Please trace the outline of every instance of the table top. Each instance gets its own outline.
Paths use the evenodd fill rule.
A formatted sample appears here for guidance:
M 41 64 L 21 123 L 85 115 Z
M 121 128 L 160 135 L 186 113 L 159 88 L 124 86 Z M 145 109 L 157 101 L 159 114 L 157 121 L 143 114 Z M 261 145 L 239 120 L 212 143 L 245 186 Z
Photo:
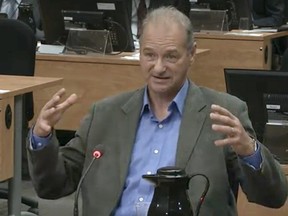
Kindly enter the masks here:
M 276 32 L 263 32 L 254 30 L 249 31 L 241 30 L 232 30 L 234 31 L 224 32 L 208 31 L 200 32 L 196 32 L 195 35 L 196 40 L 198 39 L 196 38 L 209 39 L 219 39 L 240 40 L 247 41 L 245 40 L 254 41 L 258 41 L 269 40 L 275 38 L 281 37 L 288 36 L 288 31 Z
M 1 99 L 22 94 L 36 90 L 37 90 L 52 86 L 59 84 L 61 84 L 63 80 L 63 78 L 38 77 L 34 76 L 20 76 L 4 75 L 0 75 L 0 99 Z
M 137 54 L 137 52 L 125 52 L 118 55 L 109 55 L 93 54 L 81 55 L 72 53 L 66 54 L 43 54 L 37 53 L 36 58 L 36 60 L 57 61 L 75 62 L 90 63 L 96 63 L 111 64 L 111 63 L 115 64 L 119 64 L 123 65 L 127 64 L 132 65 L 139 65 L 139 58 L 135 57 Z M 209 54 L 209 49 L 196 49 L 196 57 L 200 57 Z M 124 58 L 127 57 L 129 58 Z

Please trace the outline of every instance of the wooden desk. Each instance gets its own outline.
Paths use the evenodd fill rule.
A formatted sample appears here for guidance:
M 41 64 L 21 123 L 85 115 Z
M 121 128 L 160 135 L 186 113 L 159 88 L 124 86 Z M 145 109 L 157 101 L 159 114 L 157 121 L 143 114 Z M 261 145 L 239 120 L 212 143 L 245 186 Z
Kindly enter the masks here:
M 139 60 L 129 60 L 121 58 L 121 56 L 103 56 L 99 55 L 95 56 L 65 55 L 51 55 L 37 54 L 36 59 L 36 65 L 35 76 L 64 77 L 63 87 L 65 87 L 69 96 L 72 93 L 76 93 L 79 98 L 78 103 L 72 106 L 63 117 L 63 119 L 57 124 L 56 129 L 69 130 L 77 130 L 81 120 L 88 111 L 93 102 L 106 97 L 117 94 L 121 92 L 139 88 L 144 85 L 144 81 L 140 71 Z M 56 87 L 43 90 L 34 93 L 35 117 L 36 117 L 42 107 L 60 87 Z M 201 50 L 197 49 L 196 58 L 202 58 L 202 56 L 209 55 L 209 50 Z M 132 55 L 130 54 L 122 54 L 125 55 Z
M 41 90 L 47 87 L 50 87 L 57 84 L 61 84 L 62 79 L 60 78 L 33 77 L 15 76 L 10 76 L 0 75 L 1 90 L 0 93 L 0 118 L 1 122 L 0 131 L 0 179 L 1 181 L 9 179 L 9 185 L 8 214 L 12 216 L 21 216 L 21 171 L 22 143 L 24 135 L 22 127 L 23 123 L 23 94 L 29 92 L 36 90 Z
M 204 49 L 209 49 L 210 53 L 205 57 L 201 58 L 201 61 L 197 61 L 193 64 L 191 77 L 193 81 L 199 85 L 206 86 L 221 91 L 226 91 L 224 75 L 224 68 L 263 69 L 267 70 L 271 69 L 272 57 L 272 39 L 288 36 L 288 32 L 266 33 L 258 33 L 258 36 L 240 35 L 235 35 L 231 32 L 228 34 L 207 32 L 205 33 L 195 33 L 195 39 L 197 43 L 197 48 Z
M 261 206 L 256 204 L 250 203 L 248 202 L 246 197 L 244 193 L 240 190 L 238 196 L 238 200 L 237 204 L 239 216 L 287 216 L 288 212 L 288 201 L 286 201 L 285 205 L 279 209 L 273 209 Z M 288 165 L 282 165 L 283 170 L 287 177 L 288 179 Z

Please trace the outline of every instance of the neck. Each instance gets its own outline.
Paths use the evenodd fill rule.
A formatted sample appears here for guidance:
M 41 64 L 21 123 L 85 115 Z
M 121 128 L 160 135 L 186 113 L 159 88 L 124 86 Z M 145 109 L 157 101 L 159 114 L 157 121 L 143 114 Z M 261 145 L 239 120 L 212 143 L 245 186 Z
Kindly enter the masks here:
M 149 97 L 150 104 L 154 114 L 155 114 L 156 118 L 160 121 L 166 118 L 169 113 L 168 110 L 168 108 L 172 101 L 174 97 L 166 97 L 162 95 L 156 95 L 150 94 Z

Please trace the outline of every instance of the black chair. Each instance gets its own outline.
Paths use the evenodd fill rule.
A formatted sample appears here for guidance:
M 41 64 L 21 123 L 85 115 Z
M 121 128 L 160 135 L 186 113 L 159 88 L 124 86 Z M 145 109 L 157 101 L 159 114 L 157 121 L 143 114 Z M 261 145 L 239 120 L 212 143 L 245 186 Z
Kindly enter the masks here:
M 5 75 L 17 75 L 34 76 L 35 60 L 36 44 L 36 40 L 33 32 L 28 25 L 23 22 L 18 20 L 8 19 L 0 19 L 0 74 Z M 33 98 L 32 92 L 24 95 L 23 118 L 23 132 L 28 131 L 28 125 L 29 121 L 33 118 L 34 113 Z M 22 197 L 22 203 L 30 207 L 28 211 L 38 215 L 38 201 L 31 199 L 27 197 Z M 8 191 L 7 189 L 0 189 L 0 198 L 7 199 Z M 25 137 L 23 137 L 23 150 L 22 157 L 26 158 L 25 141 Z

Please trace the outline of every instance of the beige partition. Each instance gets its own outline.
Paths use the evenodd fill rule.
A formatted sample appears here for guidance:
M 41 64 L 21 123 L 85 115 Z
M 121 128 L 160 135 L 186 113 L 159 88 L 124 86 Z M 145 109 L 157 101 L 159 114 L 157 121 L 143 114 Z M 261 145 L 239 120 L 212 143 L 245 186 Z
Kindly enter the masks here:
M 0 128 L 0 169 L 1 167 L 0 176 L 0 181 L 2 181 L 11 178 L 13 175 L 13 164 L 14 136 L 13 138 L 14 132 L 14 123 L 13 119 L 14 105 L 14 98 L 3 98 L 5 99 L 0 99 L 0 123 L 1 121 Z M 10 122 L 8 121 L 11 120 Z
M 195 61 L 194 65 L 193 65 L 191 77 L 197 84 L 209 87 L 221 91 L 226 91 L 223 68 L 264 69 L 268 70 L 271 69 L 272 57 L 272 40 L 280 37 L 287 36 L 288 32 L 262 33 L 245 34 L 238 31 L 234 31 L 232 32 L 224 33 L 208 32 L 195 34 L 195 39 L 197 43 L 197 48 L 204 49 L 209 49 L 210 51 L 209 55 L 199 61 Z

